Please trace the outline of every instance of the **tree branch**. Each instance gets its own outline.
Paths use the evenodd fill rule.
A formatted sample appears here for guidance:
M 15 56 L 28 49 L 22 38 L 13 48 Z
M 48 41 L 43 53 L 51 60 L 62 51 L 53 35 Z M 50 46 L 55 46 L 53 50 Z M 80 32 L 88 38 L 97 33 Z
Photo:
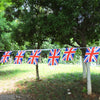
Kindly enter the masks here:
M 73 47 L 79 47 L 72 44 L 72 43 L 69 43 L 67 44 Z

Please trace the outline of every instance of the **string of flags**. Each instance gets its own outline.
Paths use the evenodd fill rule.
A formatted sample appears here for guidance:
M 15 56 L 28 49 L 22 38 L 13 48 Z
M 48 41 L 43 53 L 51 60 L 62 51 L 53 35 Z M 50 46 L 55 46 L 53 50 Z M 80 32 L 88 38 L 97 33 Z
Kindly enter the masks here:
M 99 54 L 100 48 L 100 47 L 88 47 L 85 54 L 84 61 L 85 62 L 96 62 Z M 51 49 L 49 54 L 48 61 L 48 65 L 58 65 L 59 61 L 60 55 L 61 50 L 59 49 Z M 36 64 L 38 64 L 38 60 L 40 55 L 42 51 L 42 49 L 38 50 L 32 50 L 31 54 L 28 59 L 27 63 L 30 64 L 38 65 Z M 62 58 L 63 61 L 72 61 L 74 57 L 75 53 L 78 48 L 66 48 Z M 14 64 L 22 64 L 23 57 L 26 51 L 24 50 L 19 50 L 15 57 L 14 62 Z M 4 63 L 8 62 L 10 56 L 12 52 L 13 51 L 8 51 L 4 52 L 3 56 L 1 58 L 0 63 Z

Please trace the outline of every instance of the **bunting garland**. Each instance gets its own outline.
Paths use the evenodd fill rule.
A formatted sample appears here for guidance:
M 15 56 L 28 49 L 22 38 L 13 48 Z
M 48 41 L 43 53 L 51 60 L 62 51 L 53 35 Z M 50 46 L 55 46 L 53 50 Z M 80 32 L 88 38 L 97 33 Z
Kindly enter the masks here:
M 17 55 L 16 55 L 14 60 L 14 64 L 21 64 L 22 62 L 23 57 L 25 53 L 25 51 L 18 51 Z
M 60 49 L 53 49 L 51 50 L 50 51 L 48 61 L 48 65 L 58 65 L 60 53 Z
M 30 56 L 29 57 L 27 63 L 29 64 L 33 64 L 37 65 L 38 64 L 38 60 L 40 55 L 42 51 L 43 50 L 45 51 L 50 50 L 49 56 L 48 59 L 48 65 L 58 65 L 59 61 L 60 53 L 60 49 L 37 49 L 39 50 L 24 50 L 24 51 L 22 50 L 18 51 L 18 52 L 15 57 L 14 62 L 14 64 L 21 64 L 23 59 L 23 57 L 26 51 L 32 51 Z M 88 47 L 86 51 L 85 58 L 84 56 L 84 60 L 85 64 L 87 62 L 96 62 L 99 54 L 100 48 L 100 47 Z M 63 61 L 69 61 L 73 60 L 75 53 L 78 48 L 65 48 L 64 47 L 65 51 L 62 58 Z M 13 51 L 6 51 L 1 58 L 0 63 L 4 63 L 8 62 L 10 56 L 12 52 Z M 2 51 L 0 51 L 0 52 L 4 52 Z M 84 46 L 83 48 L 85 48 Z
M 41 50 L 33 50 L 29 58 L 28 59 L 27 63 L 29 64 L 33 64 L 37 65 L 39 56 L 40 56 L 41 52 Z
M 0 62 L 4 63 L 8 62 L 10 55 L 12 52 L 13 51 L 6 51 L 3 55 L 0 61 Z
M 84 58 L 84 62 L 93 62 L 97 61 L 98 56 L 100 49 L 100 47 L 89 47 L 91 48 L 87 48 L 86 53 Z
M 77 49 L 78 48 L 66 48 L 66 49 L 62 58 L 63 61 L 69 61 L 73 60 L 74 55 Z

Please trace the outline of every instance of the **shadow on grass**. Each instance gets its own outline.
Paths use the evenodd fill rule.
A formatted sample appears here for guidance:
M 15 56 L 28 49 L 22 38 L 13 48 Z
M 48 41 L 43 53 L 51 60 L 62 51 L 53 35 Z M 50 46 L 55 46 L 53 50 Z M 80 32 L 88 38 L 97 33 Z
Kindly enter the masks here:
M 0 80 L 4 80 L 8 78 L 11 78 L 19 74 L 27 72 L 27 70 L 17 70 L 19 69 L 11 70 L 13 69 L 10 70 L 0 71 Z
M 100 92 L 100 74 L 93 74 L 91 75 L 92 79 L 93 93 L 94 91 L 93 95 L 89 96 L 87 95 L 86 82 L 85 84 L 82 80 L 82 73 L 63 73 L 59 74 L 55 74 L 46 78 L 46 79 L 39 81 L 30 81 L 26 80 L 18 82 L 17 86 L 19 87 L 17 93 L 28 95 L 29 95 L 29 99 L 27 100 L 98 100 Z M 25 88 L 19 88 L 22 86 L 27 87 Z

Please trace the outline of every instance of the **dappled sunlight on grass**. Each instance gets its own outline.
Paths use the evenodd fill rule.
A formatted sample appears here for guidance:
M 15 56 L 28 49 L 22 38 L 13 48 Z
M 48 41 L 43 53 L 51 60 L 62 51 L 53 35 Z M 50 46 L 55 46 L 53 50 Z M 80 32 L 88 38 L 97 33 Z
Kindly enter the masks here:
M 82 82 L 82 74 L 80 73 L 60 73 L 58 74 L 53 74 L 51 78 L 51 76 L 48 76 L 47 78 L 40 81 L 30 80 L 31 81 L 27 80 L 21 81 L 16 84 L 19 87 L 20 91 L 19 89 L 19 94 L 22 93 L 28 94 L 32 96 L 31 97 L 37 100 L 44 100 L 48 99 L 53 100 L 89 100 L 93 99 L 94 100 L 98 100 L 98 98 L 100 93 L 97 89 L 97 96 L 96 93 L 94 97 L 88 96 L 86 95 L 87 91 L 86 87 L 86 83 Z M 100 84 L 98 83 L 98 88 L 99 86 L 100 88 Z M 24 86 L 26 88 L 20 88 Z M 99 81 L 97 82 L 100 82 L 100 78 L 99 77 Z M 94 75 L 93 76 L 94 78 Z
M 74 92 L 72 87 L 73 87 L 77 84 L 77 85 L 81 83 L 78 82 L 78 84 L 77 81 L 72 77 L 77 75 L 73 74 L 73 75 L 69 73 L 68 74 L 64 73 L 60 73 L 62 74 L 53 74 L 51 78 L 51 76 L 49 76 L 45 79 L 44 79 L 41 81 L 28 81 L 26 80 L 18 82 L 17 84 L 19 87 L 24 86 L 28 87 L 27 88 L 23 88 L 22 90 L 22 87 L 19 93 L 22 93 L 24 90 L 24 94 L 26 91 L 26 95 L 27 93 L 29 94 L 33 97 L 31 98 L 36 98 L 34 99 L 39 100 L 41 97 L 41 100 L 47 100 L 45 99 L 56 100 L 66 100 L 66 98 L 70 98 L 72 96 L 69 96 L 68 91 L 69 93 L 68 89 L 70 89 L 70 92 L 73 93 L 73 94 L 70 95 L 74 95 L 75 94 L 72 92 Z M 81 91 L 80 89 L 77 90 Z M 76 74 L 78 74 L 77 72 Z M 74 82 L 75 80 L 75 84 Z M 80 77 L 79 78 L 80 80 Z
M 44 78 L 51 75 L 52 77 L 52 74 L 56 74 L 64 72 L 62 73 L 71 73 L 78 72 L 82 73 L 82 69 L 83 68 L 72 65 L 63 65 L 61 64 L 57 66 L 49 66 L 45 64 L 43 64 L 39 67 L 40 77 L 44 77 Z M 44 67 L 43 68 L 43 66 L 44 66 Z
M 0 92 L 0 93 L 5 92 L 12 92 L 20 94 L 26 94 L 30 95 L 30 97 L 35 99 L 36 100 L 74 100 L 88 100 L 92 97 L 86 96 L 87 89 L 86 88 L 86 83 L 83 83 L 82 80 L 82 67 L 79 65 L 74 65 L 64 64 L 66 65 L 61 64 L 57 66 L 49 66 L 46 64 L 39 64 L 39 69 L 40 81 L 36 81 L 36 76 L 35 65 L 27 64 L 18 65 L 14 64 L 10 64 L 8 65 L 2 65 L 0 68 L 0 88 L 2 88 Z M 99 89 L 100 85 L 100 72 L 99 67 L 91 67 L 91 73 L 93 89 L 94 93 L 96 93 L 96 94 L 92 99 L 98 100 L 98 97 L 100 93 Z

